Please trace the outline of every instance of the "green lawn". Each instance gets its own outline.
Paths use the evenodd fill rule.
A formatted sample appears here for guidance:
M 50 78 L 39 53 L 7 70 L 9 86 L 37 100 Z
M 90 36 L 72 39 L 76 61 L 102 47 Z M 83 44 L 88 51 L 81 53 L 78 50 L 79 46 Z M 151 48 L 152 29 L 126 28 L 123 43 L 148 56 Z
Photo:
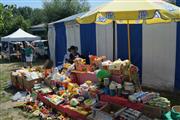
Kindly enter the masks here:
M 1 60 L 0 67 L 0 86 L 1 84 L 0 89 L 0 102 L 4 102 L 8 100 L 9 100 L 9 98 L 11 95 L 11 93 L 9 93 L 5 91 L 4 91 L 8 86 L 8 82 L 10 79 L 10 73 L 13 69 L 18 68 L 22 67 L 21 66 L 21 63 L 18 62 L 10 63 L 7 62 L 6 64 L 6 62 Z
M 23 66 L 23 63 L 19 62 L 12 62 L 10 63 L 6 60 L 4 60 L 0 59 L 0 117 L 1 115 L 0 120 L 31 120 L 29 119 L 36 120 L 36 119 L 38 120 L 38 118 L 33 118 L 31 114 L 23 111 L 19 109 L 15 108 L 12 108 L 11 103 L 12 105 L 11 99 L 10 101 L 11 96 L 17 91 L 15 89 L 9 88 L 8 83 L 9 80 L 10 82 L 10 74 L 12 70 L 20 68 Z M 41 65 L 44 63 L 44 60 L 41 60 L 34 63 L 33 64 L 34 66 Z
M 2 60 L 1 58 L 0 63 L 0 102 L 5 101 L 10 99 L 8 98 L 12 95 L 11 94 L 13 91 L 10 90 L 12 89 L 7 89 L 7 88 L 8 86 L 8 81 L 10 81 L 10 75 L 11 71 L 12 71 L 16 69 L 20 68 L 24 65 L 23 64 L 22 62 L 9 62 L 6 60 Z M 43 65 L 45 60 L 40 60 L 38 61 L 33 63 L 34 67 L 35 66 Z M 4 89 L 5 91 L 4 93 Z M 8 90 L 6 90 L 5 89 L 6 89 Z M 4 94 L 6 95 L 3 95 Z

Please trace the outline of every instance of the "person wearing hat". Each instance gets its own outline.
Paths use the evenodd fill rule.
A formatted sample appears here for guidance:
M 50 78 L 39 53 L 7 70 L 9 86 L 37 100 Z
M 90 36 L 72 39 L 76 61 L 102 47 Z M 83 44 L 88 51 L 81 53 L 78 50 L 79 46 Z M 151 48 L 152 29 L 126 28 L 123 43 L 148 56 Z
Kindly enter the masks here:
M 72 47 L 68 48 L 68 52 L 65 56 L 64 62 L 67 63 L 73 64 L 73 60 L 78 57 L 80 57 L 80 54 L 78 52 L 78 47 L 74 46 L 70 46 Z

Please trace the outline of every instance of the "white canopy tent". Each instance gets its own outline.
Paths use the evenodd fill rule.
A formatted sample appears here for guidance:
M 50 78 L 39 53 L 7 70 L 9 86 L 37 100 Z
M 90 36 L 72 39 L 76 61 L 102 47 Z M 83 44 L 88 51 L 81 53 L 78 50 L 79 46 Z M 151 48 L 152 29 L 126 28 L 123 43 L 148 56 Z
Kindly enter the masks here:
M 26 32 L 20 28 L 18 30 L 11 34 L 7 36 L 1 38 L 2 43 L 3 42 L 7 42 L 8 43 L 8 47 L 8 51 L 6 51 L 4 52 L 8 54 L 6 54 L 8 57 L 10 61 L 10 55 L 11 57 L 10 50 L 10 45 L 9 44 L 12 43 L 16 42 L 29 41 L 30 42 L 31 41 L 38 40 L 42 39 L 38 36 L 36 36 Z
M 33 35 L 24 31 L 20 28 L 18 30 L 11 34 L 7 36 L 1 38 L 1 41 L 4 42 L 15 42 L 26 41 L 31 41 L 38 40 L 42 39 L 38 36 Z

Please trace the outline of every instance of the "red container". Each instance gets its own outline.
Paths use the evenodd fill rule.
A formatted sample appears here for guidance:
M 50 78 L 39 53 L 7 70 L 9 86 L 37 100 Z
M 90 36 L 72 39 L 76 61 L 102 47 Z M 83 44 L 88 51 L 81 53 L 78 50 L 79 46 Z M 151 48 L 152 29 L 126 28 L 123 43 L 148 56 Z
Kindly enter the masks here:
M 137 110 L 142 111 L 144 107 L 144 104 L 140 103 L 133 103 L 131 102 L 127 99 L 122 97 L 116 96 L 102 95 L 100 96 L 100 100 L 106 102 L 115 104 L 120 105 L 131 108 Z
M 65 105 L 56 105 L 47 100 L 43 94 L 38 94 L 38 99 L 44 103 L 48 106 L 49 106 L 57 110 L 62 112 L 62 113 L 66 114 L 72 118 L 78 120 L 86 120 L 86 116 L 83 115 L 69 108 Z
M 93 82 L 93 83 L 97 83 L 98 81 L 98 80 L 95 73 L 94 72 L 90 73 L 85 72 L 83 73 L 77 73 L 76 76 L 77 74 L 78 83 L 81 84 L 85 83 L 85 81 L 89 80 Z

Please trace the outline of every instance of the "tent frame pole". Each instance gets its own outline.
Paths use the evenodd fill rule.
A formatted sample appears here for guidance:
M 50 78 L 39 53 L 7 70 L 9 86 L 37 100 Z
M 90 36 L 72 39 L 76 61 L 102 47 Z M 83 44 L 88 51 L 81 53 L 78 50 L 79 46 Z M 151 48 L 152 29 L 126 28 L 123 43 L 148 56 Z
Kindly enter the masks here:
M 10 58 L 10 43 L 8 41 L 8 55 L 9 63 L 11 61 Z
M 129 20 L 127 20 L 127 25 L 128 39 L 128 58 L 131 63 L 131 47 L 130 34 L 130 29 Z

